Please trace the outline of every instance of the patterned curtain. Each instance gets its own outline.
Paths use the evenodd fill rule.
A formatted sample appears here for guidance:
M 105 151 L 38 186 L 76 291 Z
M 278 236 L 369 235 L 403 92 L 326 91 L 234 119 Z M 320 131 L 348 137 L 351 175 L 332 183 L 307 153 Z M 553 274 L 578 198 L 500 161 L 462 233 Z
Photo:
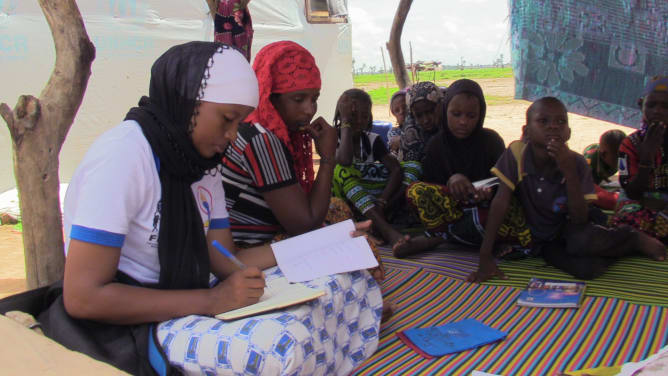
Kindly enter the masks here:
M 650 77 L 668 72 L 668 0 L 510 0 L 511 22 L 512 56 L 516 92 L 514 97 L 532 101 L 547 95 L 555 96 L 563 101 L 571 112 L 636 128 L 642 125 L 637 100 Z

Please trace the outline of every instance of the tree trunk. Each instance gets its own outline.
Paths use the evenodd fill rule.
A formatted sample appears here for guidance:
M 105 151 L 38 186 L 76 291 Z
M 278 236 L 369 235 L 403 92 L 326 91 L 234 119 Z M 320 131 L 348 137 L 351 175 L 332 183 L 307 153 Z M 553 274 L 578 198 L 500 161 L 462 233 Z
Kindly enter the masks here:
M 23 226 L 23 235 L 27 282 L 30 289 L 49 284 L 62 278 L 64 266 L 63 236 L 59 195 L 59 153 L 66 136 L 82 101 L 91 72 L 91 64 L 95 57 L 95 49 L 88 36 L 79 10 L 74 0 L 38 0 L 52 33 L 56 54 L 55 67 L 48 82 L 38 98 L 28 95 L 21 95 L 13 111 L 6 103 L 0 104 L 0 114 L 7 123 L 12 140 L 13 150 L 14 172 L 17 182 Z
M 396 81 L 400 89 L 402 89 L 410 85 L 411 81 L 406 70 L 401 45 L 401 35 L 405 21 L 413 0 L 400 0 L 394 19 L 390 35 L 390 39 L 386 45 L 388 50 Z

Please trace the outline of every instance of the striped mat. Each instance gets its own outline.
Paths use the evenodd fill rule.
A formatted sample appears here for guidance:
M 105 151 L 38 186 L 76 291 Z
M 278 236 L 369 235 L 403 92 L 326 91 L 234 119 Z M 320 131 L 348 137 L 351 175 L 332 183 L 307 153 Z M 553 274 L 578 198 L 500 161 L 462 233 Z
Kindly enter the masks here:
M 359 375 L 412 375 L 416 374 L 469 375 L 474 369 L 502 375 L 550 375 L 554 372 L 621 364 L 642 359 L 656 352 L 668 342 L 668 309 L 655 306 L 637 305 L 612 298 L 586 297 L 580 309 L 543 309 L 519 307 L 514 304 L 519 290 L 511 287 L 470 284 L 417 268 L 400 268 L 388 267 L 386 279 L 382 285 L 384 297 L 398 304 L 398 311 L 381 327 L 381 338 L 377 352 L 352 373 Z M 509 336 L 503 341 L 476 349 L 427 360 L 405 346 L 396 336 L 396 332 L 410 328 L 439 325 L 467 318 L 475 318 L 488 325 L 507 332 Z
M 622 299 L 632 303 L 658 305 L 668 308 L 668 262 L 658 262 L 642 257 L 629 257 L 618 261 L 601 277 L 586 282 L 587 286 L 586 296 L 610 297 Z M 449 244 L 436 250 L 404 259 L 393 258 L 390 248 L 379 247 L 382 260 L 386 266 L 400 269 L 420 267 L 427 271 L 458 279 L 464 279 L 477 268 L 478 258 L 476 250 L 466 250 L 461 246 Z M 504 280 L 494 279 L 483 284 L 489 285 L 510 286 L 525 289 L 531 277 L 548 278 L 574 281 L 576 279 L 564 272 L 546 264 L 542 258 L 527 258 L 522 260 L 500 262 L 499 266 L 508 279 Z

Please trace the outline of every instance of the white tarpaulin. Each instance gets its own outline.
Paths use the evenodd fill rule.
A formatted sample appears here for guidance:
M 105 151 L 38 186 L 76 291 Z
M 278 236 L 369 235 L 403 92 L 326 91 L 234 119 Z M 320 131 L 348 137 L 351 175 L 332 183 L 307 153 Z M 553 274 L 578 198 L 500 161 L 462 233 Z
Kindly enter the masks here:
M 158 0 L 77 0 L 89 35 L 96 47 L 96 58 L 92 66 L 92 73 L 84 99 L 60 154 L 60 182 L 68 182 L 81 158 L 96 137 L 122 120 L 130 107 L 135 106 L 142 94 L 147 94 L 150 68 L 155 59 L 170 46 L 192 40 L 213 40 L 213 25 L 205 0 L 162 1 Z M 352 86 L 352 65 L 351 32 L 349 24 L 309 24 L 305 18 L 304 0 L 251 0 L 250 10 L 255 32 L 252 49 L 253 54 L 266 44 L 279 40 L 293 40 L 309 49 L 315 57 L 323 75 L 323 87 L 318 113 L 331 122 L 335 103 L 339 94 Z M 39 95 L 46 83 L 53 68 L 55 53 L 50 30 L 36 0 L 0 0 L 0 100 L 13 108 L 20 94 Z M 10 135 L 3 120 L 0 132 L 0 193 L 15 186 L 13 173 Z

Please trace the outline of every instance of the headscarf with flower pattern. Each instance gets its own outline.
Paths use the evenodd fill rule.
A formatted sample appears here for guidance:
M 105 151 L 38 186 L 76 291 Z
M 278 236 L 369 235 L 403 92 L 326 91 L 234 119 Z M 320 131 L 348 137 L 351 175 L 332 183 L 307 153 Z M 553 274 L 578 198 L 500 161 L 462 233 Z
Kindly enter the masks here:
M 302 187 L 306 192 L 310 192 L 314 179 L 311 140 L 311 136 L 305 131 L 289 132 L 288 128 L 269 99 L 272 93 L 282 94 L 307 89 L 320 89 L 321 85 L 320 72 L 312 55 L 303 47 L 296 43 L 289 41 L 282 41 L 269 44 L 260 50 L 255 57 L 253 67 L 258 79 L 260 94 L 259 104 L 255 110 L 245 121 L 258 123 L 278 137 L 287 147 L 293 159 L 296 176 Z
M 408 106 L 410 111 L 412 107 L 416 102 L 422 100 L 426 100 L 438 104 L 442 100 L 443 96 L 442 92 L 439 87 L 432 82 L 425 81 L 423 82 L 419 82 L 413 85 L 406 90 L 406 102 Z

